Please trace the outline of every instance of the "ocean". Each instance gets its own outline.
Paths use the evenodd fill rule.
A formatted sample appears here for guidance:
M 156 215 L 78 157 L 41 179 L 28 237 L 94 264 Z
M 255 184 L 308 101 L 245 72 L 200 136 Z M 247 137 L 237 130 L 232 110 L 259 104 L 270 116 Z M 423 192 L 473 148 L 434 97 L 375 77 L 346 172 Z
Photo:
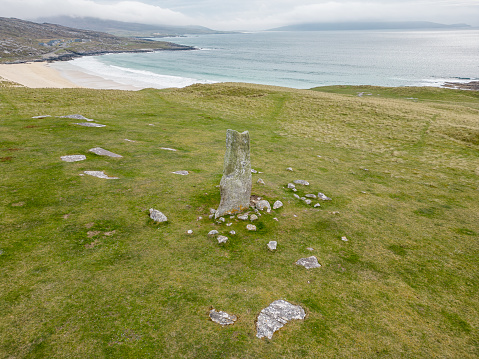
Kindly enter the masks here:
M 197 47 L 192 51 L 166 51 L 142 53 L 112 54 L 74 59 L 68 64 L 83 72 L 127 85 L 156 88 L 183 87 L 196 83 L 242 82 L 282 86 L 303 89 L 319 86 L 341 85 L 414 86 L 440 86 L 447 82 L 467 82 L 479 79 L 479 30 L 385 31 L 368 31 L 271 32 L 202 35 L 156 39 Z

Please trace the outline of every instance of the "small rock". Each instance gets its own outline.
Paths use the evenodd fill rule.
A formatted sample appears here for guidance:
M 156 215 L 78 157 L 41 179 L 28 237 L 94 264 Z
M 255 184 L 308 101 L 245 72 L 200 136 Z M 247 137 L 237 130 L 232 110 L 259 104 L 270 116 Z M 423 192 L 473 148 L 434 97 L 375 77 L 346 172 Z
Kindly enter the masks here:
M 301 200 L 305 201 L 306 199 L 306 197 L 300 197 Z
M 337 211 L 333 211 L 332 213 L 333 215 L 337 215 L 341 212 Z
M 215 215 L 214 214 L 210 214 L 212 215 L 209 215 L 209 219 L 213 219 Z
M 72 115 L 60 116 L 60 118 L 66 118 L 80 120 L 85 120 L 90 122 L 95 120 L 87 118 L 79 114 L 76 114 Z
M 267 245 L 267 246 L 271 251 L 276 250 L 277 246 L 277 241 L 270 241 Z
M 185 233 L 189 234 L 193 234 L 193 230 L 189 230 Z
M 217 237 L 217 239 L 219 244 L 224 243 L 226 243 L 228 239 L 228 237 L 220 235 L 220 236 Z
M 305 199 L 304 202 L 308 205 L 309 205 L 313 202 L 309 199 Z
M 314 256 L 313 256 L 306 258 L 302 258 L 297 261 L 296 264 L 299 265 L 303 266 L 308 269 L 321 267 L 316 257 Z
M 331 201 L 332 199 L 328 197 L 324 194 L 320 192 L 318 194 L 318 198 L 324 201 Z
M 277 221 L 278 222 L 279 222 L 278 218 L 274 217 L 273 220 Z
M 137 142 L 136 141 L 128 139 L 124 139 L 125 141 L 135 143 L 133 142 Z
M 234 323 L 237 319 L 236 315 L 231 315 L 225 312 L 221 311 L 217 311 L 214 309 L 212 309 L 209 314 L 210 319 L 214 322 L 219 324 L 223 326 L 230 325 L 234 324 Z
M 314 194 L 306 194 L 305 197 L 309 198 L 313 198 L 314 199 L 318 197 Z
M 225 222 L 225 218 L 221 217 L 218 219 L 218 222 L 223 223 Z
M 281 328 L 288 322 L 294 319 L 303 320 L 306 315 L 304 309 L 299 306 L 296 306 L 284 300 L 277 300 L 272 303 L 266 308 L 261 311 L 257 319 L 257 332 L 256 336 L 259 338 L 266 337 L 270 340 L 274 333 Z
M 292 172 L 293 171 L 292 167 L 290 167 L 286 168 L 287 171 L 291 171 Z
M 117 177 L 110 177 L 107 175 L 102 171 L 84 171 L 85 174 L 99 178 L 106 179 L 120 179 Z
M 241 220 L 245 220 L 244 221 L 248 220 L 249 215 L 247 213 L 243 214 L 237 215 L 237 218 Z
M 47 118 L 52 116 L 50 115 L 41 115 L 39 116 L 35 116 L 31 118 L 33 119 L 42 119 Z
M 258 218 L 258 216 L 254 214 L 253 213 L 250 217 L 250 220 L 253 221 L 257 220 Z
M 305 248 L 310 251 L 314 251 L 314 249 L 310 247 L 307 247 L 309 248 Z
M 200 215 L 197 219 L 197 221 L 199 221 L 203 219 L 202 215 L 201 217 Z
M 230 227 L 228 226 L 232 226 L 233 223 L 229 222 L 231 223 L 227 223 L 226 226 Z
M 155 209 L 151 208 L 150 207 L 149 213 L 150 211 L 150 218 L 156 222 L 164 222 L 168 221 L 167 217 L 161 212 Z
M 101 156 L 106 156 L 116 158 L 122 158 L 123 156 L 114 153 L 99 147 L 97 147 L 89 150 L 89 152 L 91 152 Z
M 62 156 L 61 159 L 62 161 L 69 162 L 74 162 L 86 160 L 86 156 L 82 155 L 69 155 L 67 156 Z
M 259 178 L 257 182 L 259 184 L 263 184 L 264 186 L 265 183 L 263 179 Z
M 282 207 L 283 207 L 283 203 L 280 201 L 278 200 L 274 202 L 273 207 L 274 210 L 278 209 Z
M 296 194 L 293 194 L 294 197 L 298 199 L 300 199 L 300 196 Z
M 292 189 L 293 192 L 297 192 L 297 189 L 295 188 Z
M 237 233 L 233 230 L 229 232 L 231 235 L 235 235 Z
M 266 200 L 261 200 L 256 203 L 256 208 L 259 210 L 271 210 L 271 206 L 269 202 Z
M 210 208 L 209 212 L 210 210 L 210 214 L 215 214 L 216 213 L 216 209 Z
M 87 123 L 76 123 L 74 124 L 86 127 L 95 127 L 97 128 L 102 127 L 106 127 L 106 125 L 102 125 L 102 124 L 86 122 Z
M 317 208 L 321 206 L 319 203 L 316 203 L 314 206 L 314 208 Z
M 293 183 L 302 185 L 307 186 L 309 185 L 309 182 L 305 180 L 294 180 Z
M 259 172 L 254 169 L 251 169 L 251 173 L 256 174 Z
M 171 148 L 162 147 L 159 149 L 170 151 L 174 151 L 175 152 L 178 150 Z
M 342 236 L 341 239 L 343 241 L 347 242 L 348 240 L 346 236 Z
M 180 171 L 171 172 L 174 174 L 182 175 L 185 176 L 183 175 L 187 175 L 190 173 L 187 171 L 182 170 Z
M 288 183 L 287 188 L 292 189 L 296 188 L 295 187 L 295 185 L 291 183 Z
M 218 234 L 220 233 L 216 230 L 211 230 L 208 234 L 209 236 L 213 236 Z
M 247 230 L 252 231 L 256 231 L 257 229 L 255 225 L 249 224 L 246 226 Z

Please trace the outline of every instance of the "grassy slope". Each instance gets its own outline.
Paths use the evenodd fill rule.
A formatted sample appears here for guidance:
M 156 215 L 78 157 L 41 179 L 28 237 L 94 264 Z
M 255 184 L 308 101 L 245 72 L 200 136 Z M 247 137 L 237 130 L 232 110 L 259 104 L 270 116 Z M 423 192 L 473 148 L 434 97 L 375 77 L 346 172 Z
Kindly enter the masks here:
M 376 96 L 355 96 L 365 89 L 351 88 L 342 96 L 323 91 L 344 91 L 344 87 L 316 92 L 237 84 L 197 85 L 179 90 L 145 90 L 138 92 L 80 90 L 36 90 L 21 88 L 0 88 L 0 266 L 0 358 L 109 358 L 113 357 L 236 358 L 278 357 L 325 358 L 433 358 L 473 358 L 479 356 L 478 313 L 479 160 L 479 97 L 477 93 L 432 89 L 374 89 Z M 253 194 L 285 202 L 284 208 L 257 221 L 258 233 L 246 233 L 244 221 L 231 220 L 233 226 L 216 225 L 207 218 L 209 208 L 218 206 L 225 133 L 226 129 L 250 130 L 253 168 L 265 173 L 254 176 Z M 290 322 L 269 340 L 255 338 L 255 318 L 270 302 L 282 298 L 306 308 L 307 320 Z M 312 185 L 300 194 L 323 192 L 334 199 L 316 210 L 295 199 L 284 185 L 295 179 L 307 179 Z M 85 128 L 74 125 L 75 120 L 55 118 L 31 119 L 37 115 L 58 116 L 80 113 L 108 126 L 104 128 Z M 238 315 L 237 324 L 223 328 L 207 319 L 211 307 Z M 297 259 L 315 254 L 323 267 L 312 271 L 293 265 Z M 158 208 L 169 217 L 168 225 L 157 226 L 148 219 L 148 208 Z M 224 234 L 233 229 L 238 233 L 222 246 L 205 234 L 214 228 Z M 125 156 L 121 159 L 104 158 L 86 152 L 97 145 Z M 114 181 L 78 175 L 85 170 L 100 170 L 122 179 Z M 85 162 L 64 163 L 59 156 L 85 153 Z M 270 239 L 279 241 L 275 254 L 265 248 Z M 190 176 L 173 175 L 175 170 L 190 170 Z M 160 147 L 175 147 L 179 152 L 163 151 Z M 267 184 L 256 184 L 260 175 Z M 284 170 L 291 165 L 295 173 Z

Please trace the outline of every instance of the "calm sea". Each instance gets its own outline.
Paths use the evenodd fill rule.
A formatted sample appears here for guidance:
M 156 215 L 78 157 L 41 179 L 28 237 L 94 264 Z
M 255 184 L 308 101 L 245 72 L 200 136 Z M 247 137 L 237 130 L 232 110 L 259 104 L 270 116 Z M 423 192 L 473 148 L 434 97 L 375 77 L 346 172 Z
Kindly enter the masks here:
M 445 81 L 466 82 L 479 79 L 479 30 L 397 31 L 375 31 L 272 32 L 263 32 L 232 34 L 191 36 L 174 38 L 158 39 L 194 46 L 200 50 L 192 51 L 167 51 L 139 54 L 114 54 L 76 59 L 69 62 L 83 71 L 125 84 L 154 88 L 181 87 L 196 83 L 229 82 L 243 82 L 276 85 L 305 89 L 317 86 L 336 85 L 421 86 L 441 86 Z

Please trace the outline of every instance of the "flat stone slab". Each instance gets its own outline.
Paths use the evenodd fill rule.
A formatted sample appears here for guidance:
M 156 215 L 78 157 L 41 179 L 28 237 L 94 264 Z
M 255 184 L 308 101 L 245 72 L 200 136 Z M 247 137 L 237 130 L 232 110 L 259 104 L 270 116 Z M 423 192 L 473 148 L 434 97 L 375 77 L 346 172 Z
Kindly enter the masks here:
M 228 237 L 220 235 L 220 236 L 217 237 L 218 242 L 219 244 L 224 243 L 226 243 L 228 241 Z
M 74 124 L 86 127 L 106 127 L 106 125 L 102 125 L 102 124 L 86 122 L 87 123 L 76 123 Z
M 160 222 L 159 223 L 168 221 L 167 217 L 161 212 L 158 210 L 152 208 L 151 207 L 149 211 L 150 213 L 150 218 L 156 222 Z
M 66 156 L 62 156 L 61 159 L 62 161 L 69 162 L 74 162 L 86 160 L 86 156 L 82 155 L 68 155 Z
M 309 182 L 305 180 L 294 180 L 293 183 L 302 185 L 307 186 L 309 185 Z
M 162 147 L 159 149 L 170 151 L 174 151 L 175 152 L 178 150 L 171 148 Z
M 90 119 L 83 116 L 79 114 L 74 114 L 72 115 L 60 116 L 60 118 L 66 118 L 79 120 L 94 121 L 93 119 Z
M 35 116 L 31 118 L 33 119 L 42 119 L 47 118 L 52 116 L 50 115 L 38 115 L 40 116 Z
M 214 322 L 219 324 L 223 326 L 230 325 L 234 324 L 237 319 L 236 315 L 232 315 L 222 311 L 217 311 L 214 309 L 212 309 L 209 314 L 210 319 Z
M 120 179 L 117 177 L 110 177 L 107 175 L 102 171 L 84 171 L 85 174 L 99 178 L 108 179 Z
M 259 338 L 266 337 L 270 340 L 274 333 L 285 325 L 285 324 L 294 319 L 299 320 L 303 320 L 306 315 L 304 310 L 302 307 L 294 305 L 284 300 L 277 300 L 261 311 L 257 319 L 257 332 L 256 336 Z
M 324 201 L 331 201 L 332 199 L 328 197 L 324 194 L 320 192 L 319 194 L 318 192 L 318 198 Z
M 184 175 L 188 175 L 189 173 L 188 171 L 180 170 L 182 171 L 178 171 L 172 172 L 173 174 Z
M 321 267 L 316 257 L 314 256 L 310 256 L 312 257 L 303 258 L 299 259 L 296 263 L 298 265 L 304 266 L 307 269 L 317 268 Z
M 97 147 L 89 150 L 89 152 L 91 152 L 101 156 L 106 156 L 116 158 L 120 158 L 124 157 L 120 155 L 109 151 L 99 147 Z

